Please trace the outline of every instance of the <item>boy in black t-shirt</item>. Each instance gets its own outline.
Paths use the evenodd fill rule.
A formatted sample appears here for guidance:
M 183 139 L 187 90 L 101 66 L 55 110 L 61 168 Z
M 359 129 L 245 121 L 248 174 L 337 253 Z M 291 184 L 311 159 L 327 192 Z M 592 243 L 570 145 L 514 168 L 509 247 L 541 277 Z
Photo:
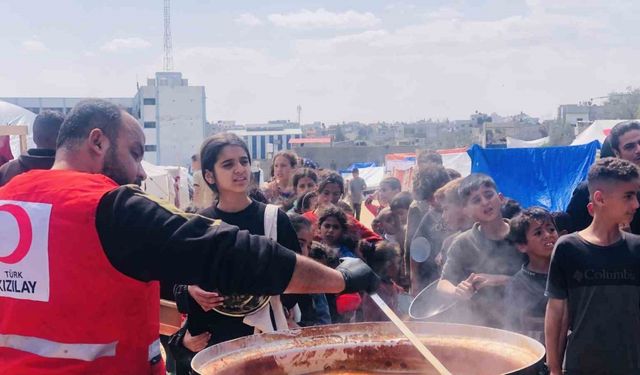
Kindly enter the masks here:
M 544 294 L 552 251 L 558 238 L 558 233 L 551 213 L 540 207 L 531 207 L 516 215 L 510 222 L 510 240 L 515 243 L 519 251 L 527 255 L 528 261 L 507 285 L 505 300 L 507 320 L 507 328 L 527 335 L 539 341 L 544 343 L 544 320 L 547 298 Z
M 545 331 L 548 365 L 552 375 L 567 374 L 639 374 L 640 368 L 640 236 L 623 232 L 619 227 L 628 225 L 639 206 L 637 196 L 640 185 L 639 171 L 633 163 L 621 159 L 605 158 L 598 161 L 588 172 L 588 185 L 593 215 L 593 222 L 584 230 L 564 236 L 558 240 L 551 261 L 546 294 L 549 298 L 545 320 Z
M 520 269 L 524 258 L 506 238 L 510 230 L 508 221 L 503 219 L 501 213 L 502 195 L 497 192 L 495 183 L 489 176 L 481 174 L 473 174 L 462 179 L 459 189 L 459 195 L 463 202 L 465 213 L 475 221 L 473 227 L 457 236 L 451 245 L 438 287 L 439 291 L 461 300 L 470 300 L 469 303 L 458 306 L 453 320 L 457 322 L 470 323 L 500 328 L 504 325 L 504 311 L 503 300 L 505 287 L 511 278 Z

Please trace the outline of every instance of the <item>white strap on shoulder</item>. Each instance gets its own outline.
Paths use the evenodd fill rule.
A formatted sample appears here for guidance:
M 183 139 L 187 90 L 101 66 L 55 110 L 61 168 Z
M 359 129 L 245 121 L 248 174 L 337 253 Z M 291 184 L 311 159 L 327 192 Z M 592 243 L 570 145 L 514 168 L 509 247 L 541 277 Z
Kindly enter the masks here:
M 266 237 L 270 238 L 275 241 L 277 241 L 277 220 L 279 207 L 271 204 L 267 204 L 265 208 L 264 221 L 264 233 Z

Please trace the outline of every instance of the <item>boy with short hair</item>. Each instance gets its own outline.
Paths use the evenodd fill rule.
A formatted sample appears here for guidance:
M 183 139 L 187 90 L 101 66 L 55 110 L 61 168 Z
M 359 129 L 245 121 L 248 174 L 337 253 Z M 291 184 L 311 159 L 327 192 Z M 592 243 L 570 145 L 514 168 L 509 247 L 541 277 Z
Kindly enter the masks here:
M 489 176 L 482 174 L 473 174 L 462 179 L 459 189 L 459 195 L 463 202 L 465 212 L 475 220 L 473 227 L 457 236 L 451 245 L 438 286 L 439 291 L 461 300 L 469 300 L 468 304 L 459 308 L 464 311 L 464 315 L 458 318 L 464 322 L 500 328 L 504 325 L 504 316 L 503 301 L 505 286 L 520 268 L 523 262 L 522 256 L 506 238 L 510 229 L 508 222 L 502 218 L 500 209 L 504 198 L 497 191 L 496 183 Z
M 552 214 L 544 208 L 538 207 L 531 207 L 516 215 L 510 222 L 510 239 L 516 246 L 519 251 L 527 255 L 528 260 L 514 276 L 507 285 L 505 298 L 506 306 L 507 328 L 528 335 L 544 344 L 544 319 L 547 300 L 545 290 L 550 261 L 553 248 L 558 238 L 558 233 Z
M 637 167 L 625 159 L 605 158 L 597 161 L 589 170 L 587 183 L 592 207 L 593 221 L 586 229 L 564 236 L 558 240 L 552 255 L 546 292 L 548 300 L 545 321 L 545 333 L 548 365 L 552 375 L 567 374 L 640 374 L 640 236 L 623 232 L 620 227 L 629 224 L 639 206 L 637 196 L 640 184 L 640 175 Z

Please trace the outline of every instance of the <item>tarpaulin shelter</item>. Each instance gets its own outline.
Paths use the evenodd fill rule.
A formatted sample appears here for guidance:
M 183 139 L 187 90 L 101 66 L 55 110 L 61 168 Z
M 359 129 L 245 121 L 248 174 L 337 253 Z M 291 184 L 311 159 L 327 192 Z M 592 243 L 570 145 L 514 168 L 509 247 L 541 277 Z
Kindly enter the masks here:
M 367 190 L 378 188 L 380 183 L 385 176 L 385 168 L 376 166 L 376 162 L 362 162 L 358 163 L 355 163 L 349 166 L 348 168 L 340 170 L 340 173 L 343 178 L 345 182 L 352 179 L 352 172 L 354 168 L 358 168 L 359 176 L 364 179 L 367 186 Z
M 524 148 L 541 147 L 549 143 L 549 136 L 533 140 L 528 141 L 515 138 L 507 136 L 506 139 L 507 144 L 507 148 Z
M 412 186 L 412 180 L 416 163 L 416 153 L 394 153 L 385 155 L 385 166 L 387 173 L 397 178 L 401 181 L 404 190 L 410 191 Z M 453 169 L 457 171 L 463 176 L 469 175 L 471 168 L 471 160 L 467 152 L 467 148 L 457 148 L 453 149 L 436 150 L 442 157 L 444 167 Z
M 609 134 L 612 128 L 619 123 L 627 120 L 619 120 L 596 120 L 588 127 L 579 134 L 571 144 L 572 145 L 578 145 L 587 144 L 595 140 L 599 141 L 602 146 L 604 140 Z
M 577 185 L 586 178 L 589 168 L 595 160 L 596 152 L 600 146 L 598 140 L 585 145 L 535 148 L 485 149 L 475 144 L 467 151 L 473 163 L 471 169 L 472 173 L 484 173 L 491 176 L 496 182 L 499 192 L 518 201 L 524 207 L 541 206 L 553 211 L 561 211 L 565 210 Z
M 143 167 L 148 178 L 142 182 L 142 190 L 148 193 L 177 206 L 181 209 L 185 209 L 190 205 L 189 192 L 189 182 L 188 173 L 185 167 L 165 166 L 158 166 L 142 160 Z

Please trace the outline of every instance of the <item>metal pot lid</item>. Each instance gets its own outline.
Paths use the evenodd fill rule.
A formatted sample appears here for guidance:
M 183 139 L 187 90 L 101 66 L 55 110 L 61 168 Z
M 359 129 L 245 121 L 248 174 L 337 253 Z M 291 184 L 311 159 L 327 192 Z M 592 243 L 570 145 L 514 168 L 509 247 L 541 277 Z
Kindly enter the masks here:
M 226 298 L 222 305 L 213 308 L 213 310 L 223 315 L 234 317 L 243 317 L 260 310 L 266 306 L 270 300 L 270 296 L 260 296 L 248 295 L 232 294 L 234 295 L 225 296 Z
M 412 319 L 421 320 L 428 319 L 447 311 L 459 302 L 459 300 L 443 293 L 437 290 L 437 285 L 440 280 L 436 280 L 423 289 L 413 300 L 409 308 L 409 314 Z

